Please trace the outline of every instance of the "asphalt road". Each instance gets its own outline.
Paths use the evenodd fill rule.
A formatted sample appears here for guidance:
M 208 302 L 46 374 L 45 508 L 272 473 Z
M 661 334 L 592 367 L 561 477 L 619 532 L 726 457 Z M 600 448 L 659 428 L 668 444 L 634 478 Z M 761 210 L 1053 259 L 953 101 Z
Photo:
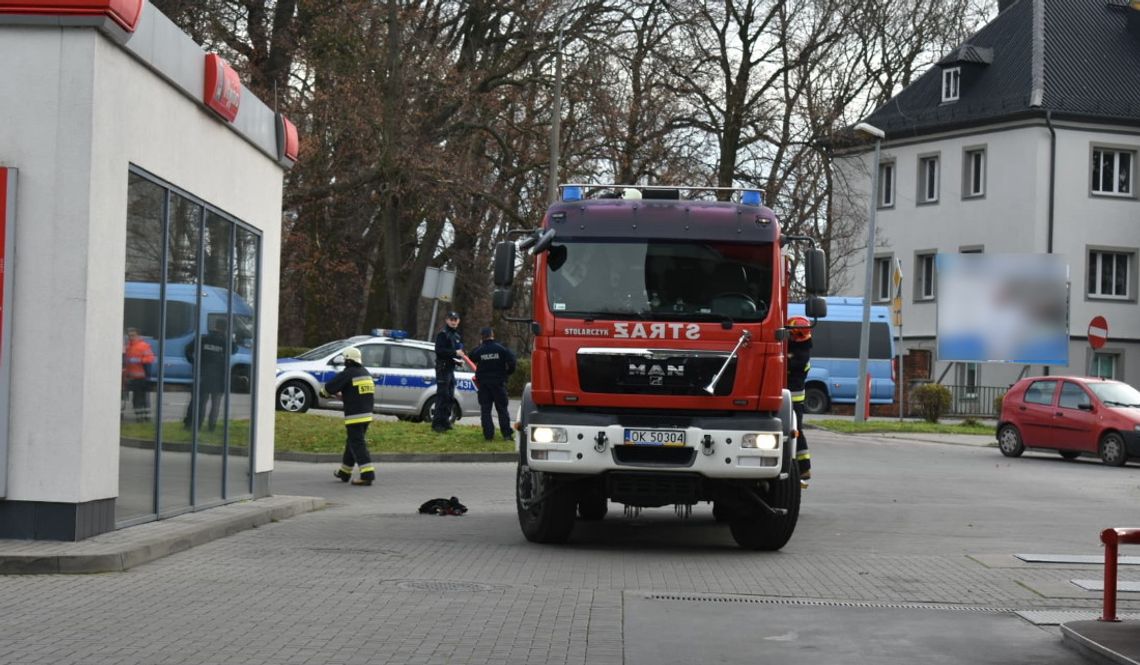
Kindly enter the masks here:
M 1097 533 L 1106 526 L 1133 525 L 1140 484 L 1140 467 L 1107 468 L 1094 461 L 1067 462 L 1050 453 L 1007 460 L 996 449 L 812 433 L 814 473 L 796 534 L 780 553 L 741 552 L 704 505 L 682 521 L 667 507 L 627 519 L 616 504 L 603 522 L 579 524 L 567 546 L 541 546 L 525 542 L 516 524 L 512 464 L 380 464 L 378 485 L 362 489 L 334 482 L 331 465 L 277 463 L 273 493 L 324 496 L 331 507 L 216 541 L 120 574 L 0 578 L 0 663 L 610 663 L 658 665 L 701 663 L 839 664 L 988 663 L 1049 665 L 1084 661 L 1062 645 L 1056 625 L 1037 625 L 1014 612 L 1097 611 L 1101 596 L 1072 584 L 1073 579 L 1097 579 L 1098 565 L 1025 564 L 1013 553 L 1098 554 Z M 418 515 L 415 508 L 424 500 L 455 495 L 471 509 L 462 518 Z M 1122 594 L 1121 613 L 1136 612 L 1140 601 Z M 1140 579 L 1140 573 L 1125 566 L 1121 580 Z

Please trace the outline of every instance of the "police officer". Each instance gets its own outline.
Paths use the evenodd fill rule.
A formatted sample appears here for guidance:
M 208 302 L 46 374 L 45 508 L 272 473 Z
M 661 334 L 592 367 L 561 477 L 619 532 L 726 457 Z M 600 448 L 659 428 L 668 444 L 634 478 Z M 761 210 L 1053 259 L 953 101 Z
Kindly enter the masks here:
M 227 334 L 227 324 L 224 318 L 214 319 L 213 330 L 201 337 L 200 344 L 200 356 L 201 360 L 197 387 L 192 395 L 183 423 L 186 429 L 192 428 L 195 418 L 200 429 L 206 413 L 206 403 L 210 404 L 208 424 L 210 432 L 215 430 L 222 396 L 225 390 L 225 380 L 229 365 L 228 359 L 237 351 L 237 345 L 232 336 Z M 186 353 L 187 361 L 196 362 L 194 345 L 187 345 Z
M 337 479 L 360 486 L 372 485 L 375 478 L 375 470 L 370 458 L 365 436 L 373 417 L 375 385 L 373 378 L 363 364 L 360 349 L 352 347 L 344 351 L 345 368 L 322 387 L 321 395 L 326 398 L 339 393 L 343 404 L 346 444 L 341 466 L 334 474 Z M 352 480 L 353 465 L 359 466 L 359 479 Z
M 796 316 L 788 319 L 789 337 L 787 356 L 788 388 L 792 395 L 793 408 L 797 422 L 796 460 L 801 482 L 811 478 L 811 458 L 804 433 L 804 406 L 806 377 L 810 368 L 810 358 L 812 346 L 812 333 L 810 320 L 801 316 Z
M 475 376 L 481 413 L 481 420 L 484 437 L 488 441 L 493 440 L 495 431 L 491 413 L 492 403 L 498 414 L 500 431 L 504 439 L 513 439 L 508 408 L 508 398 L 506 388 L 507 377 L 515 371 L 516 359 L 513 352 L 494 340 L 493 328 L 485 327 L 480 330 L 482 343 L 470 354 L 476 365 Z
M 432 427 L 435 432 L 446 432 L 452 428 L 450 416 L 454 407 L 455 377 L 455 358 L 467 358 L 460 335 L 457 328 L 460 322 L 459 312 L 451 311 L 446 316 L 445 325 L 435 338 L 436 363 L 435 368 L 437 387 Z

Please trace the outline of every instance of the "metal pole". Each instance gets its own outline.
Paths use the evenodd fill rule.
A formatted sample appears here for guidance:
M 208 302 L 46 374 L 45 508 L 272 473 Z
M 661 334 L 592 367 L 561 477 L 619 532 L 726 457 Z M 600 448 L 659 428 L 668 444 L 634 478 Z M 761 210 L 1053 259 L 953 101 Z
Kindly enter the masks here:
M 434 298 L 431 318 L 431 322 L 429 328 L 429 334 L 427 339 L 434 339 L 435 333 L 436 333 L 435 328 L 436 319 L 439 301 L 438 298 Z
M 548 187 L 548 202 L 552 204 L 558 200 L 558 191 L 557 187 L 560 156 L 561 81 L 562 77 L 562 19 L 559 20 L 556 48 L 555 76 L 553 94 L 550 142 L 550 157 Z
M 870 398 L 866 386 L 866 381 L 869 350 L 871 300 L 872 299 L 875 240 L 875 218 L 877 201 L 881 137 L 876 137 L 873 164 L 871 175 L 871 183 L 865 267 L 865 283 L 860 340 L 860 351 L 858 369 L 857 397 L 854 416 L 856 422 L 866 421 L 865 410 Z
M 903 362 L 903 327 L 901 314 L 900 312 L 899 325 L 899 341 L 897 347 L 897 358 L 898 358 L 896 391 L 899 401 L 899 418 L 900 424 L 904 418 L 905 380 L 905 374 Z

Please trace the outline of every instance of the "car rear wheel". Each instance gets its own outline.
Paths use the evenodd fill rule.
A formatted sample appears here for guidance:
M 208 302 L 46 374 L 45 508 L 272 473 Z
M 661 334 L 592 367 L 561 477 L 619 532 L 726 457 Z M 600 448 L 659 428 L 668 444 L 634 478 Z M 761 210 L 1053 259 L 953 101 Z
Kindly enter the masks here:
M 1102 438 L 1100 444 L 1100 456 L 1104 464 L 1111 466 L 1123 466 L 1126 462 L 1128 458 L 1123 439 L 1118 433 L 1112 432 L 1108 432 Z
M 1025 447 L 1020 434 L 1018 430 L 1015 426 L 1007 424 L 1002 426 L 998 432 L 998 440 L 999 448 L 1002 454 L 1008 457 L 1018 457 L 1023 454 Z
M 1080 456 L 1080 451 L 1066 450 L 1057 451 L 1061 457 L 1067 460 L 1073 460 Z
M 420 419 L 426 422 L 430 423 L 434 422 L 436 397 L 432 396 L 425 404 L 420 415 Z M 460 417 L 459 409 L 457 403 L 453 403 L 451 416 L 449 422 L 453 425 Z
M 313 406 L 314 398 L 311 388 L 303 382 L 298 380 L 286 381 L 278 390 L 277 395 L 276 406 L 278 410 L 297 413 L 303 413 Z
M 828 396 L 824 391 L 816 387 L 809 387 L 805 390 L 804 409 L 805 413 L 816 415 L 826 413 L 829 409 L 830 405 Z

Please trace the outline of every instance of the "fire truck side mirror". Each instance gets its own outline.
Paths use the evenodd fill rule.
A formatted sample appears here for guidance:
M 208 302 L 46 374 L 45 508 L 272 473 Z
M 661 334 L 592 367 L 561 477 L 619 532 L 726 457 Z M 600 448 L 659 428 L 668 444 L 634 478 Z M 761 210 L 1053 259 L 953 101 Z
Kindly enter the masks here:
M 544 230 L 538 237 L 536 241 L 530 250 L 531 255 L 536 255 L 546 251 L 552 246 L 556 233 L 554 228 Z
M 503 241 L 496 245 L 494 254 L 493 275 L 494 285 L 497 287 L 510 287 L 513 282 L 516 254 L 516 248 L 514 243 L 509 241 Z
M 805 314 L 812 319 L 823 318 L 827 317 L 827 303 L 824 298 L 816 296 L 807 298 L 805 302 Z
M 506 310 L 511 308 L 513 304 L 513 290 L 509 286 L 502 288 L 496 288 L 493 293 L 492 302 L 493 308 L 497 310 Z
M 805 277 L 805 285 L 807 293 L 814 296 L 825 294 L 828 289 L 828 284 L 825 253 L 821 249 L 813 247 L 804 251 Z

